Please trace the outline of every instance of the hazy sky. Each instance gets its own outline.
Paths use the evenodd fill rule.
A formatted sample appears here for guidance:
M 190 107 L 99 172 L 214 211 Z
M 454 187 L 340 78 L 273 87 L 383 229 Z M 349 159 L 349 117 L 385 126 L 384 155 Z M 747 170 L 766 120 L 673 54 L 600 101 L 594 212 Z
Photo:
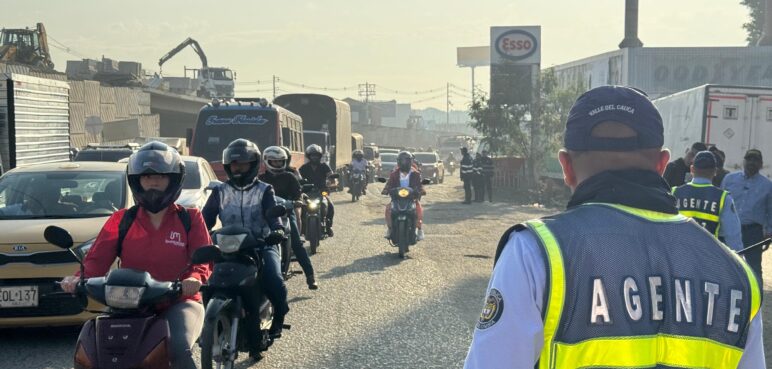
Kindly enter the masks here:
M 624 0 L 548 0 L 534 1 L 512 0 L 398 0 L 380 1 L 330 0 L 302 1 L 296 0 L 192 1 L 34 0 L 1 0 L 0 26 L 14 28 L 31 26 L 40 21 L 44 22 L 51 38 L 71 48 L 77 54 L 93 58 L 108 57 L 115 59 L 140 61 L 147 70 L 157 70 L 159 58 L 189 36 L 199 41 L 207 54 L 210 66 L 228 66 L 237 72 L 237 90 L 268 89 L 269 85 L 245 84 L 252 81 L 270 80 L 274 74 L 287 81 L 315 86 L 340 87 L 353 86 L 366 81 L 376 84 L 376 99 L 398 99 L 401 103 L 436 98 L 416 105 L 445 108 L 444 92 L 414 95 L 388 93 L 382 89 L 420 91 L 443 87 L 449 82 L 469 90 L 471 85 L 469 69 L 456 67 L 456 47 L 488 45 L 490 26 L 542 25 L 542 66 L 554 65 L 616 49 L 623 36 Z M 645 46 L 745 46 L 745 33 L 742 27 L 749 12 L 736 0 L 641 0 L 640 6 L 639 35 Z M 183 66 L 198 67 L 201 62 L 189 48 L 164 65 L 164 75 L 183 75 Z M 56 68 L 64 72 L 66 60 L 79 59 L 59 49 L 51 48 Z M 477 68 L 477 84 L 487 90 L 489 68 Z M 453 95 L 451 100 L 457 108 L 465 107 L 469 98 Z M 281 90 L 294 92 L 299 89 L 280 83 Z M 270 92 L 252 92 L 244 95 L 270 96 Z M 345 97 L 348 92 L 330 92 L 335 97 Z

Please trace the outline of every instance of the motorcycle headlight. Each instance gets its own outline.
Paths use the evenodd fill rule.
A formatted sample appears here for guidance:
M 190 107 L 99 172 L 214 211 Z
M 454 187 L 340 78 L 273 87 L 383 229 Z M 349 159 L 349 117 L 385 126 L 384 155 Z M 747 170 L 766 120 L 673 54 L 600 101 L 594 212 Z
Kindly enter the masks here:
M 320 203 L 320 200 L 317 199 L 309 201 L 308 206 L 309 209 L 313 210 L 317 209 Z
M 409 191 L 407 189 L 403 188 L 398 191 L 398 196 L 404 198 L 408 196 L 409 195 Z
M 142 295 L 146 287 L 111 286 L 109 285 L 105 287 L 105 301 L 108 306 L 121 309 L 132 309 L 138 307 Z
M 95 238 L 90 240 L 89 240 L 73 248 L 72 249 L 76 256 L 80 261 L 83 261 L 87 255 L 87 254 L 93 245 Z
M 225 235 L 219 234 L 216 236 L 218 245 L 220 249 L 223 253 L 233 253 L 238 251 L 247 234 Z

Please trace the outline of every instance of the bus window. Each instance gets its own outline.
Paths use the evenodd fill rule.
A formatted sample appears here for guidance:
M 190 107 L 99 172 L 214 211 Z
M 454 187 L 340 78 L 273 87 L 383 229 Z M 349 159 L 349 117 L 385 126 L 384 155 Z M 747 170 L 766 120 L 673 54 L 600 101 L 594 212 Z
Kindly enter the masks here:
M 292 136 L 293 136 L 289 128 L 287 127 L 282 127 L 282 145 L 291 149 L 295 149 L 294 148 L 292 144 Z
M 240 109 L 213 109 L 200 111 L 191 151 L 193 155 L 200 156 L 211 162 L 219 162 L 222 158 L 222 152 L 229 143 L 239 138 L 247 139 L 256 143 L 261 150 L 269 146 L 276 145 L 277 114 L 275 110 L 259 109 L 252 110 Z

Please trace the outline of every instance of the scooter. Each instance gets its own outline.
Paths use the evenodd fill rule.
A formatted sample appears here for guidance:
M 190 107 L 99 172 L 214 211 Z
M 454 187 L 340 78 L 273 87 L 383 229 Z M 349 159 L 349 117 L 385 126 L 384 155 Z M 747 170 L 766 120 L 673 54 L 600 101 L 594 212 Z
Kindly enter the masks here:
M 410 187 L 395 187 L 389 191 L 390 200 L 392 225 L 389 241 L 393 247 L 398 247 L 399 258 L 405 259 L 410 246 L 416 244 L 417 217 L 415 201 L 421 196 Z M 432 182 L 428 179 L 422 179 L 421 183 L 425 185 Z M 379 178 L 378 182 L 386 183 L 386 178 Z
M 191 262 L 179 275 L 175 282 L 162 282 L 154 280 L 149 273 L 133 269 L 120 268 L 110 271 L 106 276 L 82 279 L 76 288 L 75 294 L 84 301 L 84 311 L 87 296 L 106 306 L 106 311 L 93 311 L 100 314 L 83 325 L 77 341 L 74 359 L 74 368 L 79 369 L 152 369 L 162 369 L 171 368 L 169 347 L 170 333 L 167 321 L 159 316 L 155 308 L 159 304 L 176 300 L 181 294 L 181 283 L 179 279 L 194 264 L 205 263 L 209 257 L 206 250 L 198 249 L 191 258 Z M 49 243 L 71 251 L 80 264 L 81 275 L 85 275 L 82 260 L 85 255 L 80 246 L 73 248 L 72 236 L 66 230 L 56 226 L 48 226 L 44 232 L 44 237 Z
M 249 352 L 245 317 L 244 295 L 257 293 L 259 304 L 259 320 L 260 338 L 258 346 L 260 352 L 265 351 L 272 345 L 274 339 L 268 334 L 273 318 L 273 307 L 260 288 L 262 262 L 254 249 L 267 246 L 264 240 L 253 237 L 249 229 L 239 226 L 226 226 L 213 233 L 216 245 L 200 248 L 208 253 L 205 262 L 214 263 L 213 271 L 206 284 L 202 288 L 206 304 L 204 324 L 199 342 L 201 349 L 201 361 L 203 369 L 220 368 L 232 368 L 240 352 Z M 280 205 L 268 211 L 270 216 L 282 216 L 286 210 Z M 289 325 L 283 327 L 289 329 Z

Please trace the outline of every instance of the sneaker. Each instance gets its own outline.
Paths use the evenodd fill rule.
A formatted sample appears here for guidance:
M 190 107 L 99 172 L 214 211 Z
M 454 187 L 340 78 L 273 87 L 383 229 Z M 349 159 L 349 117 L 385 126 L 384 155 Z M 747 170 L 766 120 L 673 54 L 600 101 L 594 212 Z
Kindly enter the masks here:
M 319 287 L 317 283 L 316 282 L 314 277 L 312 277 L 307 279 L 307 283 L 309 290 L 317 290 Z
M 416 233 L 416 240 L 418 241 L 422 241 L 424 238 L 424 232 L 423 230 L 419 228 Z
M 326 232 L 328 237 L 333 237 L 334 235 L 334 233 L 331 227 L 329 229 L 328 227 Z

